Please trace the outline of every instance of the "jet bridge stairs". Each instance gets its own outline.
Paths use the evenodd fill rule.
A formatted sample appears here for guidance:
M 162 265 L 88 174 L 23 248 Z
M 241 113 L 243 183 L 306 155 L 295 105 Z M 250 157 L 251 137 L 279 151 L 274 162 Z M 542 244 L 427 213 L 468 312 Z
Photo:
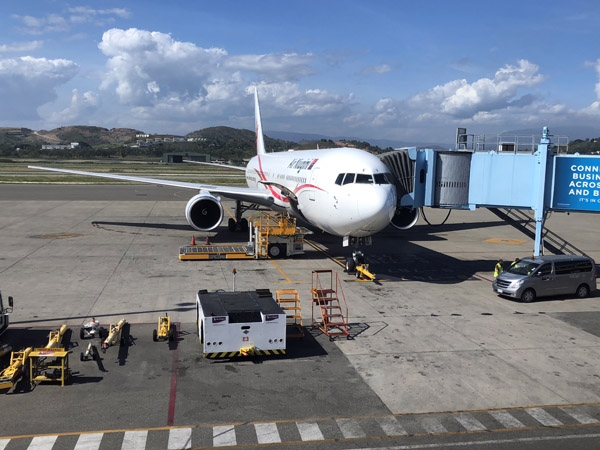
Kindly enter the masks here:
M 488 208 L 488 210 L 530 238 L 535 240 L 536 224 L 535 220 L 528 211 L 518 209 L 496 208 Z M 544 243 L 543 248 L 550 250 L 553 254 L 565 254 L 587 256 L 587 254 L 544 226 L 542 234 L 542 239 Z

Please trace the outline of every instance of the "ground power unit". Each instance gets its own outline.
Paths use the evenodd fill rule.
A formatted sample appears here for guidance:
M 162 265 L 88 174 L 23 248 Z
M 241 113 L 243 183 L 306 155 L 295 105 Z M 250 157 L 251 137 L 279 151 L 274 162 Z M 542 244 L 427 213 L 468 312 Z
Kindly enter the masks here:
M 269 290 L 263 290 L 240 292 L 210 292 L 202 290 L 197 293 L 197 317 L 198 333 L 204 356 L 208 358 L 218 358 L 257 355 L 278 355 L 285 354 L 286 344 L 286 313 L 274 299 Z

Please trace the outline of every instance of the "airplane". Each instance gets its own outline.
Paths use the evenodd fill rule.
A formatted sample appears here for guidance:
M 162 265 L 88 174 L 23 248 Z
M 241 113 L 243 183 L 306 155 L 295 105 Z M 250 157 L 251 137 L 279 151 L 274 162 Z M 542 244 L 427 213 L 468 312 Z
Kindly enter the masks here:
M 225 215 L 220 196 L 236 201 L 235 217 L 228 220 L 228 230 L 247 230 L 248 222 L 242 215 L 244 211 L 262 206 L 278 212 L 286 212 L 323 231 L 343 238 L 343 246 L 352 245 L 354 249 L 352 257 L 346 257 L 346 269 L 352 272 L 356 264 L 361 264 L 364 257 L 357 247 L 362 244 L 370 244 L 370 236 L 385 228 L 392 220 L 396 212 L 397 196 L 393 178 L 388 168 L 378 157 L 366 151 L 350 147 L 303 150 L 291 150 L 283 152 L 267 152 L 265 148 L 258 94 L 256 88 L 254 92 L 256 144 L 257 153 L 245 167 L 208 163 L 203 164 L 216 165 L 244 171 L 248 187 L 231 187 L 139 177 L 35 166 L 28 168 L 66 173 L 161 185 L 198 190 L 198 194 L 190 199 L 185 208 L 185 216 L 191 227 L 199 231 L 212 231 L 221 224 Z

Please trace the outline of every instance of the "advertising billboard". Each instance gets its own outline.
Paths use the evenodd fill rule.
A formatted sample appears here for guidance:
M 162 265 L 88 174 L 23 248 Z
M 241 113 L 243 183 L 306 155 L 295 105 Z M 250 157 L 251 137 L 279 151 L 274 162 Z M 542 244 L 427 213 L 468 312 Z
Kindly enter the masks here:
M 600 157 L 563 157 L 557 156 L 554 158 L 555 164 L 554 181 L 552 203 L 552 209 L 563 210 L 600 211 Z

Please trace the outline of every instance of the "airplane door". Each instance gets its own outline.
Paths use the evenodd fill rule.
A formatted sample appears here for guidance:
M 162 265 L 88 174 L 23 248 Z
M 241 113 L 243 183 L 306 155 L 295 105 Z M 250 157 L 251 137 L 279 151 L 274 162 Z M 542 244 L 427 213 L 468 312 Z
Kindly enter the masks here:
M 317 186 L 318 184 L 318 180 L 319 168 L 314 168 L 312 172 L 310 182 L 313 186 Z M 309 200 L 314 202 L 315 200 L 315 194 L 317 190 L 317 189 L 313 187 L 308 190 L 308 196 Z

